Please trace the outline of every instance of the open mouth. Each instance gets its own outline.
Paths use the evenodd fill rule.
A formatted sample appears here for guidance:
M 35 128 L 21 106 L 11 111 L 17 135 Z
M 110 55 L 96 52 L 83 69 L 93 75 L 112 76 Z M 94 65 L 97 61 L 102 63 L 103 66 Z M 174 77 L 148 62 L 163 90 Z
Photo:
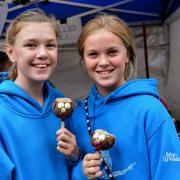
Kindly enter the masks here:
M 32 65 L 36 68 L 45 68 L 49 66 L 49 64 L 34 64 Z
M 110 74 L 113 70 L 104 70 L 102 71 L 97 71 L 98 74 L 102 75 L 106 75 Z

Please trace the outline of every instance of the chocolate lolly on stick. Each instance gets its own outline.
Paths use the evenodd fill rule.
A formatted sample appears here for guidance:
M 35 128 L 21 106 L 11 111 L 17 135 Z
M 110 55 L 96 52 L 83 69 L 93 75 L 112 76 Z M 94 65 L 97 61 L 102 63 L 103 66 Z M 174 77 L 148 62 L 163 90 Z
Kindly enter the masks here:
M 64 128 L 64 122 L 65 118 L 69 116 L 72 113 L 73 109 L 73 101 L 71 99 L 67 98 L 56 98 L 54 101 L 53 105 L 52 107 L 54 112 L 57 117 L 62 119 L 61 123 L 61 127 Z
M 94 146 L 97 151 L 102 150 L 107 150 L 111 148 L 114 144 L 116 140 L 115 136 L 111 134 L 106 131 L 101 129 L 98 129 L 94 131 L 91 136 L 91 144 Z

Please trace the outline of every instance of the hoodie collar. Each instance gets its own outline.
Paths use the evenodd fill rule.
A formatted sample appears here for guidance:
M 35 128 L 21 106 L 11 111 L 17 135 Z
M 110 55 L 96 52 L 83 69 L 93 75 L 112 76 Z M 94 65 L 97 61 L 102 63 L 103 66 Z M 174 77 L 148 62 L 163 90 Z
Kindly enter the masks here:
M 45 113 L 48 113 L 51 109 L 51 105 L 55 95 L 52 89 L 54 88 L 46 81 L 45 80 L 44 87 L 45 91 L 48 92 L 45 97 L 44 101 L 44 105 L 43 107 L 34 99 L 25 91 L 20 87 L 10 80 L 4 80 L 0 85 L 0 98 L 3 104 L 13 111 L 17 113 L 27 115 L 34 116 L 41 115 Z
M 131 96 L 144 95 L 149 95 L 159 98 L 159 96 L 157 88 L 157 80 L 155 79 L 138 79 L 136 80 L 130 80 L 121 86 L 117 88 L 105 97 L 101 96 L 97 91 L 96 88 L 96 84 L 94 84 L 90 92 L 89 99 L 89 116 L 97 116 L 102 110 L 105 104 L 110 103 L 116 102 L 129 97 Z

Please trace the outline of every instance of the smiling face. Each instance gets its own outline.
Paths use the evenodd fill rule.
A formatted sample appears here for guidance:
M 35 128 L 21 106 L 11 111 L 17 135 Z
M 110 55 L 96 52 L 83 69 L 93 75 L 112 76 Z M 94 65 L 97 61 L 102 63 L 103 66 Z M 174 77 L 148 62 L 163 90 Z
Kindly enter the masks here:
M 127 51 L 122 41 L 119 37 L 112 33 L 104 29 L 101 29 L 96 31 L 92 34 L 87 37 L 84 43 L 84 50 L 83 57 L 87 71 L 91 79 L 95 81 L 96 83 L 97 89 L 102 96 L 105 96 L 118 87 L 125 83 L 124 76 L 125 67 L 129 60 L 127 55 Z
M 31 22 L 27 23 L 22 23 L 21 25 L 22 27 L 19 33 L 16 35 L 14 44 L 6 46 L 6 51 L 8 54 L 11 61 L 16 63 L 17 67 L 18 75 L 15 81 L 15 82 L 22 83 L 26 83 L 30 81 L 36 82 L 41 82 L 48 79 L 51 74 L 56 66 L 57 62 L 57 43 L 56 34 L 54 30 L 50 24 L 45 22 Z

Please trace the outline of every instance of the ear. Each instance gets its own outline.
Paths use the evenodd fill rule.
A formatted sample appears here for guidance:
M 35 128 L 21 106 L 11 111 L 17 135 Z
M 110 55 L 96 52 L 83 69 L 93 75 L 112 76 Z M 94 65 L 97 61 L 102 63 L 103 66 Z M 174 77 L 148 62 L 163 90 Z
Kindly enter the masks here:
M 128 64 L 129 62 L 129 57 L 130 56 L 126 55 L 125 63 Z
M 10 61 L 14 63 L 16 61 L 15 58 L 15 51 L 12 45 L 8 44 L 6 44 L 5 47 L 6 54 L 7 54 Z

